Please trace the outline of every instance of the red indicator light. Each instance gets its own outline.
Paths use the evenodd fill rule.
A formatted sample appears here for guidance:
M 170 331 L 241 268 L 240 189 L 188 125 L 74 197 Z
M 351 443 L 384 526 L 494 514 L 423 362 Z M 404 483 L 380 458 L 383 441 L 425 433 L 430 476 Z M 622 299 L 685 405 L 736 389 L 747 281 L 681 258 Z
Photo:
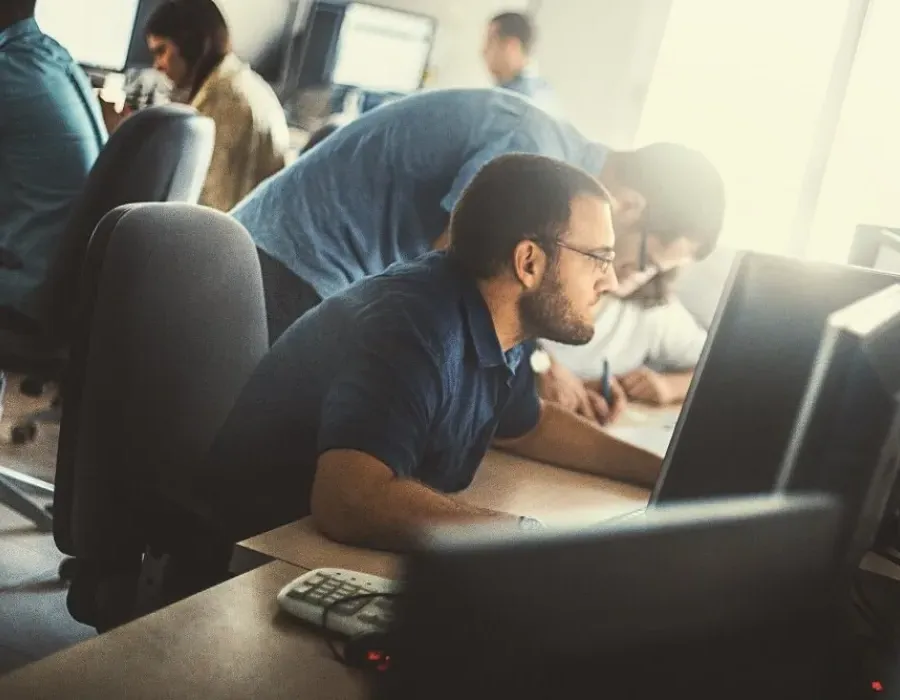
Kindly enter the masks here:
M 882 683 L 878 681 L 872 681 L 871 686 L 872 690 L 876 692 L 882 692 L 884 689 Z

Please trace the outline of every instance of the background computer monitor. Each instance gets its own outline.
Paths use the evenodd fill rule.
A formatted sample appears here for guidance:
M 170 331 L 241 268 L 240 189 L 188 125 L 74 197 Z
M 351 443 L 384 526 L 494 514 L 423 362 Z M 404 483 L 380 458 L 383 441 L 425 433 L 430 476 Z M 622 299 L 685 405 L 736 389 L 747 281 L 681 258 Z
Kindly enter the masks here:
M 336 85 L 346 85 L 373 92 L 406 94 L 417 90 L 422 84 L 431 51 L 436 26 L 434 18 L 361 3 L 349 3 L 343 15 L 337 41 L 331 82 Z
M 771 492 L 775 487 L 784 455 L 805 391 L 829 314 L 898 281 L 894 275 L 861 268 L 805 261 L 751 252 L 738 256 L 667 452 L 660 477 L 651 497 L 651 505 L 674 501 Z
M 900 286 L 892 285 L 835 313 L 829 317 L 779 478 L 779 490 L 790 492 L 816 492 L 830 494 L 840 499 L 844 506 L 843 523 L 838 541 L 838 551 L 851 573 L 858 567 L 865 552 L 872 548 L 887 508 L 900 464 Z
M 847 659 L 832 663 L 840 647 L 839 627 L 832 616 L 835 536 L 840 508 L 831 500 L 811 497 L 804 499 L 750 499 L 699 506 L 676 506 L 649 512 L 646 518 L 610 524 L 590 531 L 537 533 L 533 536 L 466 533 L 439 535 L 428 549 L 408 558 L 403 595 L 397 600 L 395 635 L 390 646 L 392 666 L 377 697 L 393 700 L 515 698 L 519 700 L 589 697 L 641 700 L 675 697 L 740 700 L 856 697 L 829 674 L 849 668 Z
M 35 17 L 41 29 L 65 47 L 77 62 L 87 67 L 108 71 L 121 71 L 126 64 L 139 4 L 139 0 L 38 0 L 35 9 Z
M 859 225 L 856 230 L 848 259 L 850 264 L 891 272 L 900 275 L 900 231 L 879 226 Z
M 216 0 L 229 25 L 234 52 L 245 61 L 268 82 L 278 88 L 281 83 L 293 30 L 298 13 L 307 9 L 309 3 L 305 0 Z M 128 52 L 127 67 L 143 68 L 152 65 L 152 57 L 146 44 L 146 37 L 143 29 L 151 15 L 165 0 L 141 0 Z

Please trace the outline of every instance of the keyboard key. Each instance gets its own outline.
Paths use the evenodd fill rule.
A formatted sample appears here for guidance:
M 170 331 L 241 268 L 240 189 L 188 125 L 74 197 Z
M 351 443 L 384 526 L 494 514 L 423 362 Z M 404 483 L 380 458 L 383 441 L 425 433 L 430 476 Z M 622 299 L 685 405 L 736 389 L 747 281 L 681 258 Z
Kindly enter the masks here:
M 361 622 L 381 628 L 388 626 L 388 622 L 380 616 L 373 614 L 364 612 L 357 615 L 357 619 Z
M 333 609 L 333 613 L 339 615 L 346 616 L 354 615 L 366 605 L 367 601 L 349 601 L 336 605 Z

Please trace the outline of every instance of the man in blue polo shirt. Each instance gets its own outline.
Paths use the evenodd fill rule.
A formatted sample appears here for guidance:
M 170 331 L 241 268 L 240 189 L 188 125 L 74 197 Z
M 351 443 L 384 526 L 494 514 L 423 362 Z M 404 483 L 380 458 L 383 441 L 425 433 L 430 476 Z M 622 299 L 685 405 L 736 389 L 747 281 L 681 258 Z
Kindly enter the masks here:
M 248 229 L 260 251 L 270 332 L 273 339 L 310 308 L 365 276 L 380 273 L 393 262 L 410 260 L 445 243 L 449 214 L 463 189 L 483 164 L 504 153 L 525 152 L 556 158 L 598 176 L 616 200 L 615 221 L 617 232 L 626 237 L 638 232 L 650 212 L 656 228 L 682 210 L 692 215 L 678 220 L 677 236 L 707 236 L 706 209 L 714 209 L 721 178 L 703 156 L 680 146 L 660 144 L 638 150 L 618 153 L 591 142 L 568 124 L 557 120 L 520 96 L 500 90 L 443 90 L 420 93 L 373 110 L 337 131 L 259 187 L 232 211 L 235 217 Z
M 575 344 L 588 342 L 593 334 L 592 310 L 602 295 L 615 290 L 614 238 L 608 192 L 587 173 L 545 156 L 514 154 L 494 160 L 476 175 L 453 211 L 451 247 L 393 267 L 329 298 L 293 325 L 264 358 L 245 387 L 198 476 L 197 494 L 232 542 L 312 513 L 319 528 L 334 540 L 369 547 L 402 551 L 428 524 L 478 521 L 534 524 L 521 516 L 468 506 L 446 495 L 467 488 L 490 445 L 497 444 L 530 458 L 650 486 L 661 467 L 659 458 L 613 439 L 601 429 L 560 408 L 539 402 L 522 343 L 537 336 Z
M 64 48 L 42 32 L 34 19 L 35 0 L 4 0 L 0 5 L 0 316 L 21 316 L 39 323 L 44 320 L 45 311 L 38 302 L 38 289 L 45 280 L 72 208 L 107 137 L 98 101 L 93 94 L 87 77 Z

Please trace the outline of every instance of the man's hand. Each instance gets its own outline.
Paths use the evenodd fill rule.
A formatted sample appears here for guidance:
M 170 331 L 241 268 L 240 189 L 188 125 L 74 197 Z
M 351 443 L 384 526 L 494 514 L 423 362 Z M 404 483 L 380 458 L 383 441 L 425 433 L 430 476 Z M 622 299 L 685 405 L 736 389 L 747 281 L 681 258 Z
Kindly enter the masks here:
M 612 406 L 608 405 L 598 388 L 585 383 L 567 368 L 554 359 L 549 370 L 543 374 L 536 375 L 536 379 L 539 395 L 546 401 L 556 404 L 565 409 L 594 422 L 605 424 L 615 419 L 621 411 L 623 406 L 619 405 L 619 398 L 626 399 L 623 391 L 611 388 L 613 399 Z
M 630 399 L 653 405 L 667 405 L 679 400 L 677 393 L 667 377 L 646 367 L 641 367 L 620 377 L 621 384 Z

